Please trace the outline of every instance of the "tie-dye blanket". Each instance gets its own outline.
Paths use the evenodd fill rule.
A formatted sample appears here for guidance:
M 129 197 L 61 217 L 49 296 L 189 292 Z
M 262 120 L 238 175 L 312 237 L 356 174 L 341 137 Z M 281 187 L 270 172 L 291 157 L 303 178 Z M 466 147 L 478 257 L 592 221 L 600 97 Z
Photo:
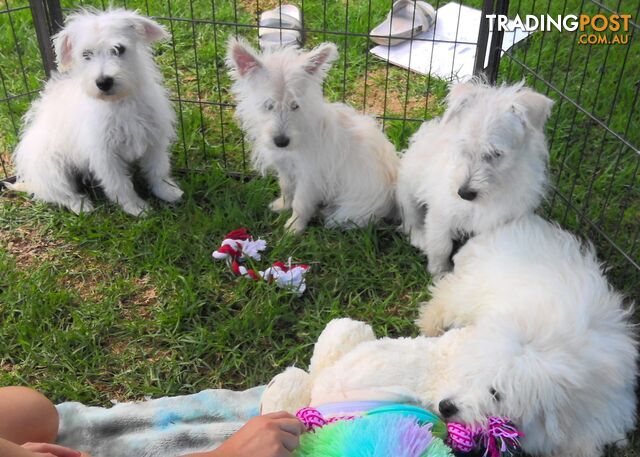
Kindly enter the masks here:
M 240 392 L 225 390 L 206 390 L 196 394 L 129 403 L 120 403 L 110 408 L 89 407 L 76 402 L 63 403 L 57 406 L 61 421 L 58 439 L 59 444 L 87 452 L 94 457 L 176 457 L 187 453 L 210 450 L 215 448 L 237 430 L 250 418 L 258 414 L 259 401 L 263 386 Z

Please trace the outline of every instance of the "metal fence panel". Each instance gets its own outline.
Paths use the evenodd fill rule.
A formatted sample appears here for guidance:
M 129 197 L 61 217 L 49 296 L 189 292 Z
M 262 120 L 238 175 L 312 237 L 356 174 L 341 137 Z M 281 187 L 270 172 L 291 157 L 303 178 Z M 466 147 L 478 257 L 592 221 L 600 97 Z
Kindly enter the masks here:
M 499 70 L 499 81 L 526 80 L 528 84 L 557 101 L 547 129 L 551 153 L 551 192 L 545 208 L 546 215 L 593 241 L 610 271 L 610 276 L 616 285 L 635 297 L 640 296 L 640 263 L 638 236 L 640 228 L 640 188 L 638 184 L 638 169 L 640 165 L 640 110 L 638 101 L 640 89 L 640 48 L 637 37 L 640 2 L 620 0 L 609 5 L 596 0 L 571 0 L 564 2 L 511 2 L 510 16 L 531 14 L 556 16 L 570 14 L 631 14 L 627 44 L 613 45 L 580 44 L 582 34 L 554 31 L 537 33 L 521 47 L 505 52 Z
M 527 83 L 557 101 L 547 130 L 551 151 L 551 192 L 543 212 L 593 240 L 617 285 L 635 297 L 640 291 L 640 189 L 638 185 L 640 126 L 639 92 L 640 54 L 637 23 L 632 20 L 628 44 L 613 46 L 579 44 L 579 34 L 567 32 L 537 32 L 501 56 L 498 33 L 488 45 L 491 55 L 488 76 L 504 83 L 526 79 Z M 178 140 L 173 149 L 176 165 L 192 172 L 204 172 L 211 167 L 222 167 L 230 172 L 249 174 L 248 158 L 249 148 L 233 118 L 234 102 L 229 91 L 230 82 L 224 62 L 227 37 L 240 34 L 256 44 L 259 13 L 282 4 L 282 0 L 122 0 L 112 5 L 136 9 L 159 20 L 172 33 L 172 40 L 157 47 L 157 58 L 172 96 L 179 119 Z M 347 102 L 380 119 L 390 140 L 401 150 L 422 121 L 443 113 L 441 101 L 447 92 L 447 81 L 395 67 L 371 55 L 368 32 L 387 16 L 393 0 L 293 0 L 302 9 L 308 47 L 327 40 L 337 42 L 341 54 L 324 85 L 329 99 Z M 16 142 L 20 118 L 39 89 L 45 76 L 28 0 L 6 0 L 0 14 L 0 178 L 12 175 L 9 154 Z M 514 15 L 627 13 L 637 20 L 640 9 L 638 0 L 617 0 L 609 5 L 597 0 L 515 0 L 466 0 L 463 5 Z M 100 0 L 78 2 L 62 0 L 64 12 L 79 6 L 104 9 L 110 3 Z M 55 29 L 55 20 L 35 20 L 38 30 Z M 54 0 L 38 0 L 50 14 L 55 14 Z M 448 2 L 439 0 L 432 3 L 436 9 Z M 453 41 L 452 52 L 458 49 Z

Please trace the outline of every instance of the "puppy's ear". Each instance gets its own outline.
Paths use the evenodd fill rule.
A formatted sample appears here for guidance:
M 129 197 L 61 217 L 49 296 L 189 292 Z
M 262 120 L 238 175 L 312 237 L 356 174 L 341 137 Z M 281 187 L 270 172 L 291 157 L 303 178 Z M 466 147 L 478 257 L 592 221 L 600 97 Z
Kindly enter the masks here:
M 72 56 L 72 46 L 71 35 L 68 30 L 63 29 L 53 37 L 53 42 L 56 56 L 56 60 L 58 71 L 62 73 L 68 71 L 72 66 L 73 59 Z
M 447 109 L 443 117 L 443 122 L 447 122 L 454 118 L 466 107 L 477 92 L 479 85 L 473 82 L 466 82 L 464 83 L 458 83 L 451 86 L 446 99 L 447 101 Z
M 338 57 L 338 51 L 336 45 L 332 43 L 323 43 L 315 48 L 305 55 L 305 61 L 303 65 L 304 71 L 310 75 L 319 77 L 322 81 L 331 67 L 331 63 Z
M 523 88 L 517 95 L 514 109 L 517 114 L 521 113 L 525 120 L 536 129 L 543 130 L 545 123 L 549 117 L 554 103 L 551 99 L 528 88 Z
M 257 56 L 254 51 L 244 40 L 233 38 L 229 39 L 227 50 L 227 64 L 230 68 L 234 69 L 237 75 L 241 78 L 250 75 L 263 68 L 263 64 Z
M 170 38 L 170 34 L 163 26 L 148 18 L 136 15 L 134 19 L 134 27 L 136 31 L 143 39 L 146 43 L 153 43 L 166 40 Z

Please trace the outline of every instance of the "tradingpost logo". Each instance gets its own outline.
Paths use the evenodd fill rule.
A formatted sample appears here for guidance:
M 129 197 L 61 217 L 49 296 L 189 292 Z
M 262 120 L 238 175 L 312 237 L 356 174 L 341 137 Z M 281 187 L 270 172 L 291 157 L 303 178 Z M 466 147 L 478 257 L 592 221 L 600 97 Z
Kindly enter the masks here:
M 504 15 L 489 14 L 485 16 L 489 21 L 489 30 L 508 31 L 519 29 L 527 32 L 540 31 L 566 31 L 579 33 L 578 40 L 579 44 L 592 45 L 603 44 L 614 45 L 618 44 L 624 45 L 629 43 L 629 29 L 631 18 L 631 14 L 616 14 L 606 15 L 602 14 L 588 15 L 584 14 L 576 15 L 527 15 L 522 18 L 517 14 L 510 25 L 508 16 Z

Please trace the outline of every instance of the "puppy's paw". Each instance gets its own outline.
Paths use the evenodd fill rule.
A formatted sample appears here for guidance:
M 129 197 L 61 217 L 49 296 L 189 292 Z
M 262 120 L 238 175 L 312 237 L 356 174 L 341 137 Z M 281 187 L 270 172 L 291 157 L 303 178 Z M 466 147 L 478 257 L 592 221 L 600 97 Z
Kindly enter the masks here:
M 629 442 L 628 438 L 625 436 L 615 441 L 613 444 L 616 448 L 620 449 L 624 449 L 628 447 L 630 443 Z
M 306 223 L 302 222 L 296 215 L 292 215 L 287 221 L 285 225 L 285 230 L 289 233 L 294 235 L 298 235 L 304 232 L 306 228 Z
M 73 200 L 64 205 L 67 206 L 70 210 L 76 214 L 85 213 L 89 213 L 94 210 L 94 206 L 88 198 L 78 198 L 77 200 Z
M 410 244 L 421 251 L 425 254 L 427 253 L 427 248 L 428 244 L 425 240 L 424 232 L 413 228 L 409 228 L 407 233 L 404 228 L 401 227 L 401 230 L 405 231 L 409 236 Z
M 428 259 L 428 266 L 427 268 L 433 279 L 434 280 L 439 280 L 448 273 L 452 269 L 452 265 L 446 260 L 444 262 Z
M 423 302 L 419 304 L 420 308 L 420 314 L 418 319 L 416 322 L 422 334 L 429 337 L 441 336 L 446 330 L 444 323 L 444 316 L 441 307 L 436 304 L 428 302 Z
M 428 270 L 431 277 L 432 283 L 436 283 L 438 282 L 446 276 L 451 271 L 432 271 Z
M 158 198 L 164 201 L 169 202 L 175 202 L 181 199 L 183 195 L 183 192 L 173 180 L 167 180 L 159 182 L 152 187 L 152 193 Z
M 284 197 L 280 196 L 269 204 L 269 209 L 274 212 L 279 213 L 284 211 L 290 209 L 291 206 L 286 203 Z
M 294 415 L 300 409 L 309 405 L 312 383 L 311 376 L 306 372 L 298 368 L 293 367 L 289 367 L 282 373 L 274 377 L 265 390 L 261 398 L 260 407 L 261 414 L 265 414 L 284 410 Z
M 121 206 L 124 211 L 130 215 L 138 217 L 143 215 L 151 209 L 150 205 L 142 199 L 139 199 L 135 201 L 125 202 L 121 202 Z

